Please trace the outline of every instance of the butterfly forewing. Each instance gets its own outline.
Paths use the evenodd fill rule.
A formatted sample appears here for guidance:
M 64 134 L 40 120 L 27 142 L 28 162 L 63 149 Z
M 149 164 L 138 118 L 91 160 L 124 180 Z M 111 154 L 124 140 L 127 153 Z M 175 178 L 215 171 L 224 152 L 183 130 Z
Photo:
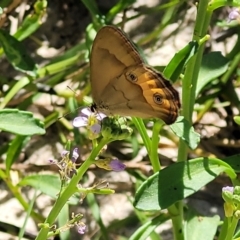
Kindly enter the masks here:
M 110 80 L 117 78 L 123 71 L 126 67 L 134 65 L 142 62 L 142 60 L 135 49 L 131 44 L 123 33 L 118 28 L 111 26 L 106 26 L 101 29 L 98 32 L 93 43 L 90 60 L 90 76 L 92 87 L 92 93 L 93 97 L 96 102 L 100 101 L 102 93 L 105 87 L 109 84 Z

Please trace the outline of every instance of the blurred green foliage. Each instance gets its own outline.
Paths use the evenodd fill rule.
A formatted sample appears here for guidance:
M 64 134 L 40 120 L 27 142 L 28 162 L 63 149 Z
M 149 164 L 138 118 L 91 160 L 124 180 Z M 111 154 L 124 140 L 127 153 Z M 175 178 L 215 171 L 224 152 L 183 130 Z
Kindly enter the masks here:
M 236 20 L 228 22 L 229 11 L 233 11 L 233 7 L 240 7 L 239 1 L 201 0 L 194 6 L 192 1 L 169 0 L 151 5 L 134 0 L 122 0 L 109 3 L 91 0 L 51 1 L 40 0 L 34 1 L 0 1 L 1 16 L 0 23 L 0 53 L 1 61 L 0 84 L 0 140 L 0 178 L 3 185 L 21 205 L 26 214 L 26 219 L 18 230 L 16 222 L 7 223 L 0 218 L 0 231 L 30 239 L 44 239 L 59 234 L 61 239 L 74 239 L 70 234 L 69 229 L 75 227 L 80 231 L 82 221 L 82 215 L 71 216 L 69 206 L 84 201 L 88 204 L 92 219 L 85 223 L 89 228 L 88 236 L 92 239 L 164 239 L 155 228 L 171 219 L 174 239 L 190 239 L 190 236 L 198 236 L 198 240 L 217 239 L 237 239 L 239 232 L 237 228 L 238 219 L 235 215 L 221 220 L 219 216 L 207 217 L 188 207 L 184 207 L 182 201 L 225 172 L 233 186 L 240 185 L 235 172 L 239 172 L 239 112 L 240 108 L 239 95 L 240 30 L 239 23 L 239 10 L 235 8 Z M 115 130 L 120 134 L 124 133 L 121 126 L 133 128 L 133 135 L 119 142 L 111 135 L 90 141 L 86 129 L 73 128 L 72 123 L 79 110 L 92 104 L 89 76 L 89 59 L 92 43 L 98 30 L 105 25 L 114 25 L 124 30 L 128 30 L 129 35 L 134 37 L 137 48 L 145 60 L 149 58 L 143 54 L 150 51 L 152 56 L 162 45 L 161 41 L 162 35 L 172 40 L 171 44 L 187 39 L 176 52 L 167 52 L 172 57 L 166 67 L 156 63 L 155 68 L 162 71 L 164 75 L 174 83 L 181 94 L 182 104 L 179 119 L 168 128 L 156 120 L 152 121 L 134 118 L 125 120 L 123 125 L 120 119 L 112 125 L 109 120 L 106 129 Z M 78 184 L 87 180 L 85 173 L 98 157 L 103 157 L 105 145 L 113 146 L 116 142 L 115 148 L 111 153 L 121 156 L 122 160 L 138 158 L 140 150 L 143 146 L 148 150 L 146 156 L 153 170 L 151 176 L 144 171 L 145 163 L 126 162 L 128 174 L 133 178 L 131 195 L 129 199 L 133 206 L 131 213 L 123 219 L 116 216 L 114 223 L 106 224 L 95 194 L 106 195 L 115 192 L 106 184 L 94 183 L 93 186 L 83 187 Z M 51 168 L 47 161 L 52 158 L 66 158 L 57 151 L 49 152 L 49 159 L 45 156 L 37 155 L 38 159 L 51 174 L 44 174 L 40 168 L 31 168 L 28 159 L 35 155 L 38 148 L 46 146 L 54 147 L 59 142 L 63 149 L 71 150 L 72 146 L 80 148 L 81 161 L 71 166 L 72 174 L 61 172 L 59 181 L 58 169 Z M 163 170 L 160 141 L 167 139 L 177 159 L 167 156 L 172 163 Z M 55 202 L 47 216 L 36 208 L 39 192 L 51 197 Z M 41 230 L 33 236 L 26 231 L 28 217 L 40 226 Z M 27 185 L 36 191 L 34 198 L 30 200 L 21 192 Z M 126 145 L 131 155 L 121 155 L 119 150 Z M 18 183 L 13 182 L 12 175 L 13 168 L 18 174 Z M 30 155 L 23 154 L 37 142 L 37 146 Z M 90 222 L 94 219 L 99 226 L 97 230 L 90 227 Z M 239 204 L 231 203 L 235 212 L 239 211 Z M 30 166 L 30 177 L 25 169 L 21 164 Z M 223 220 L 223 227 L 218 231 L 219 221 Z M 99 81 L 105 76 L 102 71 Z M 213 125 L 217 131 L 211 132 Z M 187 30 L 183 32 L 182 24 Z M 161 213 L 160 209 L 168 209 Z M 120 204 L 119 209 L 125 210 Z

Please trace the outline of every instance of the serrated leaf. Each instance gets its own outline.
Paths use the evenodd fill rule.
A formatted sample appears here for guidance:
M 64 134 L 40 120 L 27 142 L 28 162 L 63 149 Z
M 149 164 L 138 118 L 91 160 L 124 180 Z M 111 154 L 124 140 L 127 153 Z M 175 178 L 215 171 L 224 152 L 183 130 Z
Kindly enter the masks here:
M 200 135 L 199 135 L 185 118 L 181 116 L 179 116 L 174 124 L 170 125 L 170 127 L 174 133 L 184 141 L 185 141 L 188 146 L 192 149 L 195 149 L 198 145 L 200 141 Z
M 203 56 L 201 65 L 199 73 L 197 82 L 196 95 L 197 96 L 201 91 L 211 80 L 215 79 L 220 76 L 227 71 L 228 66 L 229 64 L 229 60 L 220 53 L 222 52 L 211 52 Z
M 147 179 L 139 188 L 136 194 L 134 204 L 135 207 L 140 210 L 151 211 L 158 211 L 166 208 L 170 206 L 176 202 L 183 199 L 196 192 L 202 187 L 217 177 L 221 172 L 225 172 L 229 174 L 231 178 L 236 178 L 236 175 L 234 171 L 229 165 L 222 161 L 218 159 L 214 158 L 199 158 L 197 159 L 191 160 L 184 162 L 179 162 L 175 163 L 156 173 L 152 176 Z
M 0 110 L 0 129 L 9 132 L 16 134 L 27 136 L 38 134 L 45 134 L 44 124 L 38 119 L 34 118 L 32 112 L 20 111 L 16 109 L 2 109 L 4 110 Z
M 38 174 L 36 175 L 30 175 L 22 179 L 19 183 L 20 186 L 31 186 L 39 190 L 43 193 L 55 199 L 57 199 L 58 195 L 60 192 L 61 188 L 61 184 L 59 176 L 55 175 L 42 175 Z M 78 204 L 80 199 L 75 196 L 73 196 L 69 199 L 68 203 L 74 205 Z
M 35 63 L 26 51 L 21 42 L 20 42 L 6 31 L 2 29 L 0 29 L 0 44 L 2 47 L 4 51 L 9 62 L 18 70 L 28 74 L 32 76 L 36 76 L 36 71 L 37 69 Z

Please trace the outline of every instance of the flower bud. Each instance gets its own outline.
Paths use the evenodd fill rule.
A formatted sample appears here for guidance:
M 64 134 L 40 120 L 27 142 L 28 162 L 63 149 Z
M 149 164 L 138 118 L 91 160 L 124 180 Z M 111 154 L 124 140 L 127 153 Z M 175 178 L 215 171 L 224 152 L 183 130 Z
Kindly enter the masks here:
M 232 187 L 226 186 L 228 187 L 223 187 L 222 190 L 222 198 L 223 198 L 225 202 L 229 202 L 231 203 L 232 201 L 234 188 Z
M 236 195 L 234 194 L 239 195 L 240 195 L 240 186 L 235 186 L 234 189 L 233 194 Z
M 116 140 L 120 140 L 124 139 L 128 137 L 132 134 L 132 129 L 125 125 L 123 121 L 123 118 L 119 118 L 117 121 L 115 118 L 104 118 L 102 122 L 102 134 L 104 138 L 107 138 Z
M 233 203 L 235 204 L 240 205 L 240 196 L 238 195 L 233 195 L 232 200 Z
M 234 205 L 227 202 L 224 203 L 224 208 L 225 216 L 228 217 L 232 217 L 234 212 Z
M 234 217 L 238 219 L 240 219 L 240 210 L 236 210 L 234 213 Z
M 102 168 L 106 170 L 112 170 L 117 172 L 122 171 L 124 170 L 126 166 L 120 161 L 117 159 L 105 158 L 107 159 L 100 159 L 95 161 L 94 163 L 100 168 Z

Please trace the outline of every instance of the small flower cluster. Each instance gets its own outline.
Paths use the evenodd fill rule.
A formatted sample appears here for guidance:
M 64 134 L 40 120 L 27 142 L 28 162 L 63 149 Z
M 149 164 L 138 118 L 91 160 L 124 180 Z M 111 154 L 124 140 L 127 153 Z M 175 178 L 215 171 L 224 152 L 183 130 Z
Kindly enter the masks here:
M 70 220 L 67 222 L 62 226 L 58 228 L 57 227 L 55 224 L 51 226 L 48 225 L 50 224 L 43 223 L 39 223 L 38 226 L 42 228 L 47 228 L 51 230 L 52 230 L 53 234 L 51 235 L 57 235 L 61 233 L 62 232 L 68 231 L 70 229 L 76 226 L 77 228 L 77 232 L 82 235 L 86 233 L 87 229 L 87 228 L 86 224 L 82 221 L 83 215 L 84 214 L 79 213 L 75 215 L 74 212 L 73 212 Z
M 226 186 L 228 187 L 223 187 L 222 192 L 222 196 L 225 202 L 224 205 L 225 216 L 228 217 L 233 217 L 233 216 L 238 219 L 240 219 L 240 186 L 232 187 Z
M 82 223 L 81 219 L 83 218 L 83 215 L 81 213 L 74 215 L 76 214 L 72 213 L 72 219 L 71 219 L 63 226 L 55 230 L 55 232 L 63 232 L 69 230 L 69 229 L 74 227 L 75 225 L 77 228 L 77 232 L 82 235 L 86 233 L 87 229 L 87 227 L 83 221 Z
M 123 119 L 117 120 L 113 118 L 106 117 L 106 115 L 99 113 L 93 113 L 89 108 L 82 109 L 80 115 L 73 120 L 73 127 L 81 127 L 85 126 L 87 128 L 88 132 L 89 139 L 93 140 L 101 136 L 106 140 L 111 141 L 116 140 L 120 140 L 128 137 L 132 134 L 132 129 L 128 127 L 125 123 Z M 106 169 L 107 170 L 120 171 L 124 170 L 126 166 L 117 159 L 105 158 L 107 159 L 103 159 L 95 160 L 93 163 L 100 168 Z
M 121 118 L 119 119 L 109 118 L 107 117 L 102 120 L 102 135 L 105 139 L 120 140 L 125 139 L 131 135 L 132 133 L 132 129 L 128 127 L 125 123 L 125 119 Z
M 74 215 L 74 213 L 72 213 L 72 218 L 67 225 L 72 226 L 70 227 L 76 226 L 77 228 L 78 233 L 82 235 L 86 233 L 87 229 L 87 227 L 84 222 L 81 221 L 81 220 L 83 216 L 84 215 L 80 214 Z
M 74 148 L 72 152 L 71 157 L 70 156 L 70 151 L 64 150 L 61 154 L 62 159 L 59 161 L 53 160 L 49 160 L 51 164 L 56 164 L 59 168 L 61 170 L 59 170 L 61 178 L 62 179 L 67 179 L 71 178 L 72 174 L 76 174 L 76 161 L 79 156 L 78 149 L 79 148 Z
M 116 140 L 120 140 L 124 139 L 128 137 L 132 134 L 132 129 L 127 126 L 123 122 L 123 120 L 115 120 L 117 119 L 107 117 L 105 114 L 99 113 L 94 113 L 88 108 L 84 108 L 86 109 L 82 109 L 80 115 L 73 120 L 73 126 L 76 127 L 86 127 L 88 131 L 88 137 L 92 140 L 98 138 L 101 134 L 103 138 L 108 139 Z

